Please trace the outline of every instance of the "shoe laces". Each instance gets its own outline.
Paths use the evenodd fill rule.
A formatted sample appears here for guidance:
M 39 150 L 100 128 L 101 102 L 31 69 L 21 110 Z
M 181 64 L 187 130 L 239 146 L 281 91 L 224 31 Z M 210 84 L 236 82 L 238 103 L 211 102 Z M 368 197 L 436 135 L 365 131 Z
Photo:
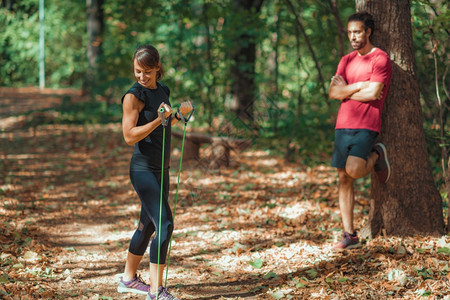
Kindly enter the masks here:
M 156 298 L 160 299 L 177 300 L 179 299 L 175 297 L 168 292 L 168 289 L 164 288 L 165 287 L 160 287 L 157 293 L 158 294 L 152 295 L 152 298 L 156 299 Z
M 166 297 L 165 299 L 171 299 L 169 300 L 177 299 L 174 296 L 170 294 L 166 288 L 163 288 L 162 291 L 162 293 L 160 293 Z
M 135 280 L 139 282 L 139 284 L 148 286 L 148 284 L 142 279 L 141 275 L 139 275 L 137 274 L 135 278 L 137 279 Z

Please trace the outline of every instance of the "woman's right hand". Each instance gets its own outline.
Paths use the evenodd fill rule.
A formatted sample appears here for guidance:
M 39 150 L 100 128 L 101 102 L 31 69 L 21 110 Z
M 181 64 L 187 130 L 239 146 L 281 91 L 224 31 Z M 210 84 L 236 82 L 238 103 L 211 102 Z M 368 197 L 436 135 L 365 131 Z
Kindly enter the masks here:
M 167 119 L 170 117 L 173 111 L 171 107 L 165 103 L 163 102 L 162 102 L 159 107 L 158 110 L 158 115 L 160 118 L 160 114 L 159 112 L 161 108 L 164 108 L 164 118 Z

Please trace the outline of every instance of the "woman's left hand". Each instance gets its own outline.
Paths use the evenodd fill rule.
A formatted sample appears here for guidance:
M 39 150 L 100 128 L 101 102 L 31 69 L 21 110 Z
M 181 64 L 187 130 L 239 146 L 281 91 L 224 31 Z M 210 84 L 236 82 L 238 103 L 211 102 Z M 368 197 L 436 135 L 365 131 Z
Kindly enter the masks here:
M 188 100 L 189 101 L 182 102 L 179 109 L 180 113 L 184 116 L 185 116 L 190 113 L 193 109 L 193 107 L 192 103 Z

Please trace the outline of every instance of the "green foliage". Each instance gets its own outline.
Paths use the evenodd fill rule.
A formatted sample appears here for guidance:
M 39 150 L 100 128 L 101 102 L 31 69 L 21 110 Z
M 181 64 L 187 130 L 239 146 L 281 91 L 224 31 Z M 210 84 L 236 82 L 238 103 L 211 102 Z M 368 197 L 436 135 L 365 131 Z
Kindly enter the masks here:
M 434 2 L 422 0 L 417 0 L 412 2 L 411 9 L 413 25 L 413 38 L 417 69 L 417 75 L 421 96 L 422 105 L 424 116 L 424 125 L 428 150 L 432 163 L 434 177 L 445 199 L 443 171 L 443 165 L 447 166 L 447 162 L 443 162 L 444 157 L 450 157 L 450 147 L 449 114 L 450 100 L 445 89 L 448 85 L 447 72 L 448 74 L 448 56 L 446 50 L 450 45 L 448 26 L 450 18 L 450 12 L 447 6 L 438 4 Z
M 46 5 L 44 29 L 45 27 L 46 81 L 48 87 L 73 86 L 80 86 L 82 75 L 86 69 L 85 44 L 86 21 L 85 14 L 79 13 L 84 11 L 84 6 L 82 2 L 76 1 L 63 2 L 54 0 L 46 0 Z M 39 43 L 39 31 L 40 25 L 38 8 L 39 0 L 22 0 L 15 3 L 12 12 L 0 7 L 0 28 L 5 28 L 0 34 L 0 84 L 6 86 L 17 86 L 38 85 L 39 79 L 39 58 L 40 54 Z
M 35 1 L 22 1 L 25 9 L 15 13 L 10 12 L 5 9 L 0 9 L 0 27 L 5 29 L 0 35 L 0 40 L 2 47 L 0 47 L 0 76 L 2 85 L 11 85 L 14 83 L 19 82 L 24 85 L 32 84 L 36 84 L 37 72 L 38 63 L 36 59 L 39 54 L 39 48 L 37 47 L 39 34 L 39 26 L 36 26 L 39 22 Z M 34 71 L 36 71 L 36 76 L 33 76 Z
M 86 19 L 84 2 L 80 1 L 67 1 L 63 2 L 55 0 L 46 0 L 45 37 L 46 49 L 45 47 L 46 58 L 45 62 L 47 87 L 59 87 L 63 86 L 80 87 L 86 70 L 87 65 L 86 56 L 87 38 L 85 34 L 79 34 L 86 32 Z

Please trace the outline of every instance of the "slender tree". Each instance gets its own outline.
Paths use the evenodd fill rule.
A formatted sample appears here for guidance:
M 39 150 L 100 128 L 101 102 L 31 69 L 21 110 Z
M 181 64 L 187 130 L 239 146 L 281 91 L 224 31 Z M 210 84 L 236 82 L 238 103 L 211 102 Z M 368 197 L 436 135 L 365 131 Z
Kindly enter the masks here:
M 256 46 L 257 30 L 254 26 L 262 6 L 264 0 L 234 0 L 233 4 L 233 8 L 235 12 L 235 21 L 241 24 L 234 24 L 233 28 L 238 29 L 238 34 L 234 41 L 232 49 L 232 57 L 233 65 L 231 70 L 232 84 L 232 92 L 236 104 L 234 108 L 235 113 L 241 118 L 249 120 L 253 120 L 253 107 L 255 99 L 255 93 L 256 89 L 255 78 Z
M 315 64 L 318 75 L 318 79 L 322 90 L 322 94 L 328 106 L 330 106 L 330 101 L 328 97 L 328 93 L 325 86 L 325 81 L 322 72 L 321 67 L 313 46 L 306 32 L 305 26 L 303 25 L 300 14 L 298 13 L 296 8 L 291 0 L 285 0 L 295 17 L 296 24 L 305 40 L 305 42 L 310 52 L 312 58 Z M 301 1 L 298 0 L 298 6 L 301 7 Z
M 274 99 L 278 99 L 279 95 L 279 74 L 280 62 L 279 64 L 280 56 L 281 18 L 281 7 L 277 0 L 275 3 L 275 29 L 271 37 L 272 42 L 273 46 L 273 50 L 269 56 L 268 65 L 268 69 L 270 70 L 270 74 L 273 74 L 272 82 L 271 87 L 271 94 Z M 273 114 L 273 131 L 276 136 L 278 133 L 278 123 L 279 115 L 277 109 Z
M 13 6 L 15 2 L 15 0 L 2 0 L 1 2 L 1 6 L 6 8 L 7 9 L 11 11 L 13 10 Z
M 336 0 L 327 0 L 328 7 L 331 12 L 333 15 L 336 21 L 337 28 L 338 34 L 339 47 L 341 56 L 345 55 L 344 54 L 344 35 L 346 31 L 346 30 L 344 26 L 341 21 L 339 12 L 338 1 Z
M 208 10 L 210 6 L 210 3 L 204 3 L 202 9 L 202 19 L 205 30 L 206 50 L 206 58 L 208 67 L 208 71 L 212 78 L 210 82 L 207 83 L 206 99 L 206 106 L 208 123 L 211 127 L 213 116 L 213 108 L 212 97 L 214 89 L 216 85 L 216 77 L 214 73 L 214 59 L 212 54 L 212 50 L 213 46 L 210 31 L 210 21 L 208 15 Z
M 369 224 L 361 234 L 368 236 L 374 236 L 383 228 L 387 234 L 394 235 L 440 235 L 444 233 L 443 209 L 442 200 L 434 182 L 427 150 L 422 122 L 423 118 L 419 97 L 419 92 L 413 48 L 410 6 L 410 0 L 384 0 L 376 1 L 356 0 L 356 11 L 369 11 L 374 17 L 376 26 L 373 37 L 373 43 L 387 52 L 391 57 L 393 68 L 393 75 L 383 112 L 383 124 L 380 139 L 387 145 L 388 155 L 392 168 L 391 178 L 387 184 L 381 184 L 372 176 L 371 207 L 369 218 Z
M 95 76 L 98 71 L 98 61 L 102 54 L 102 47 L 104 27 L 103 12 L 103 6 L 104 0 L 86 0 L 87 8 L 87 31 L 89 42 L 87 47 L 88 67 L 84 89 L 90 90 L 94 81 Z

